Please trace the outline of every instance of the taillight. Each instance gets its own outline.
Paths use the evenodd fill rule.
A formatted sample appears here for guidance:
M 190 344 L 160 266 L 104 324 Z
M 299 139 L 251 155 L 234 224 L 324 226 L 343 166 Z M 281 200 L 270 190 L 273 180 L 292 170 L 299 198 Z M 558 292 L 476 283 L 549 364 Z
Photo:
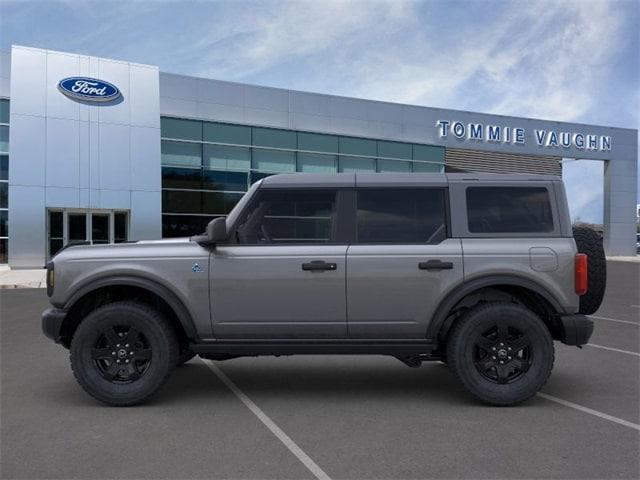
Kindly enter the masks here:
M 588 289 L 588 256 L 585 254 L 579 253 L 575 255 L 575 290 L 576 294 L 580 296 L 586 294 Z
M 47 294 L 50 298 L 53 293 L 55 279 L 54 262 L 48 262 L 46 266 L 46 280 Z

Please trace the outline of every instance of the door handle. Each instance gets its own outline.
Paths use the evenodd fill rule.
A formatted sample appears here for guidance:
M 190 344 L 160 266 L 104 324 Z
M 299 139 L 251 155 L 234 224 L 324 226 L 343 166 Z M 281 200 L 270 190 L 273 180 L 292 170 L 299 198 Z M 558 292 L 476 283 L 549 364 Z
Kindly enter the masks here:
M 440 260 L 430 260 L 425 262 L 420 262 L 418 266 L 420 270 L 436 270 L 453 269 L 453 262 L 444 262 Z
M 330 263 L 320 260 L 315 260 L 308 263 L 302 263 L 302 270 L 307 271 L 317 272 L 326 271 L 334 271 L 338 268 L 336 263 Z

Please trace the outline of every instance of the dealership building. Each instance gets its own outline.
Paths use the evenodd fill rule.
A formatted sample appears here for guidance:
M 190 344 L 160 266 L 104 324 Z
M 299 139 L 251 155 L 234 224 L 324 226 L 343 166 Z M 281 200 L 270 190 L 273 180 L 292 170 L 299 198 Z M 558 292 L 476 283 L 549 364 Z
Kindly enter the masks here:
M 562 175 L 561 159 L 594 159 L 604 161 L 604 243 L 608 255 L 635 255 L 638 130 L 531 119 L 391 103 L 288 90 L 165 73 L 155 66 L 19 46 L 0 53 L 0 262 L 15 268 L 41 268 L 52 255 L 69 242 L 107 243 L 190 235 L 201 232 L 212 218 L 226 215 L 252 183 L 271 174 L 282 172 L 481 172 L 549 174 Z

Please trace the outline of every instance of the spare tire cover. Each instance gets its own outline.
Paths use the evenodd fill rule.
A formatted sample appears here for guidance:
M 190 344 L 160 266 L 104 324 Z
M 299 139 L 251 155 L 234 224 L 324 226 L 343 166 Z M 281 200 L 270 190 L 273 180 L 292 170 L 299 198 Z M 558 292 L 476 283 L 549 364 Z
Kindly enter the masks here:
M 601 237 L 597 232 L 590 228 L 586 227 L 573 227 L 573 235 L 577 246 L 578 252 L 588 255 L 588 289 L 586 293 L 580 297 L 580 305 L 579 312 L 586 315 L 595 313 L 601 305 L 604 296 L 606 285 L 606 259 L 603 247 L 603 242 Z

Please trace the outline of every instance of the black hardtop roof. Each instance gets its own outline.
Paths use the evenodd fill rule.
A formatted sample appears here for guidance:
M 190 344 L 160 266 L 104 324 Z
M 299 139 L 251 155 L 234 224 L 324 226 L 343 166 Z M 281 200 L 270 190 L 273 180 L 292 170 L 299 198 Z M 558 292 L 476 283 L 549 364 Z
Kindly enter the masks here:
M 262 180 L 261 187 L 267 188 L 316 187 L 344 187 L 367 186 L 417 186 L 421 185 L 444 186 L 450 183 L 461 183 L 481 181 L 486 182 L 552 181 L 560 181 L 560 177 L 549 175 L 523 174 L 464 173 L 335 173 L 331 174 L 315 173 L 291 173 L 289 174 L 278 174 L 267 177 Z

